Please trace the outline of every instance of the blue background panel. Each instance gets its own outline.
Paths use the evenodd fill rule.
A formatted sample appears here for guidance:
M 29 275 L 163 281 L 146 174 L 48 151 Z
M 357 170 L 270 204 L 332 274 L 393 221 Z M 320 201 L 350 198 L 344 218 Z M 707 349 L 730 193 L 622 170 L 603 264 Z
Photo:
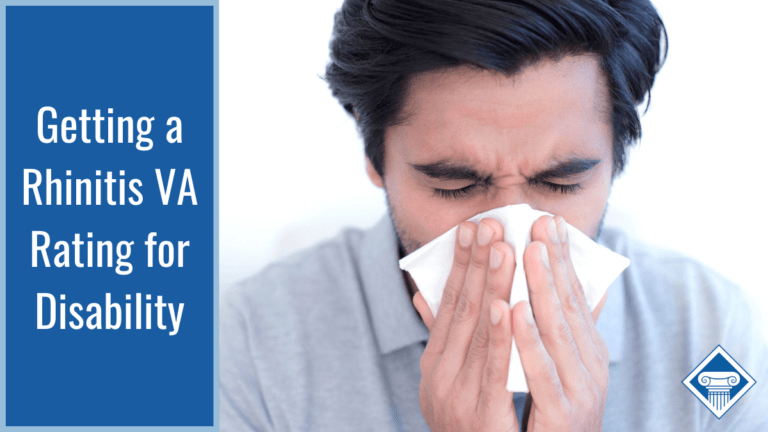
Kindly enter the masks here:
M 6 423 L 10 426 L 212 426 L 214 418 L 214 26 L 213 7 L 91 7 L 8 7 L 6 11 L 6 197 L 7 201 L 6 360 Z M 170 337 L 169 330 L 126 330 L 123 325 L 119 330 L 58 329 L 37 330 L 37 294 L 66 295 L 66 303 L 100 303 L 103 307 L 107 291 L 125 312 L 125 295 L 139 293 L 184 306 L 179 333 Z M 102 206 L 23 205 L 23 172 L 24 168 L 48 169 L 64 183 L 66 170 L 72 170 L 71 178 L 96 178 L 95 171 L 125 172 L 125 179 L 139 178 L 144 202 L 140 205 L 109 206 L 102 190 Z M 96 108 L 107 118 L 107 108 L 114 109 L 113 117 L 155 117 L 149 137 L 155 142 L 151 151 L 138 151 L 133 143 L 96 144 L 92 123 L 87 133 L 92 142 L 42 144 L 37 135 L 37 112 L 46 105 L 56 108 L 59 128 L 64 116 L 79 117 L 83 108 L 92 117 Z M 31 231 L 45 230 L 53 241 L 72 241 L 75 233 L 93 232 L 93 240 L 132 241 L 132 274 L 123 277 L 110 268 L 57 268 L 31 267 Z M 191 241 L 184 255 L 184 268 L 146 267 L 146 239 L 149 232 L 158 232 L 157 241 Z M 198 205 L 175 205 L 183 169 L 191 169 Z M 170 205 L 162 205 L 155 174 L 157 167 L 166 175 L 173 168 L 177 169 Z M 179 116 L 183 124 L 183 143 L 166 143 L 166 119 Z

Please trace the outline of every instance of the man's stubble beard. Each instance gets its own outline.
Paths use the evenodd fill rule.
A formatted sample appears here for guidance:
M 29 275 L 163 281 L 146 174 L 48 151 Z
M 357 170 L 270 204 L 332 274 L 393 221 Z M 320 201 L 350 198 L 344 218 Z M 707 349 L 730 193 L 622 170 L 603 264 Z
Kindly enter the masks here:
M 384 188 L 386 204 L 390 218 L 395 229 L 396 236 L 397 238 L 399 258 L 402 258 L 416 250 L 422 246 L 420 242 L 412 239 L 403 229 L 399 219 L 391 204 L 386 188 Z
M 420 248 L 422 244 L 408 235 L 408 233 L 404 230 L 395 210 L 391 204 L 387 191 L 385 186 L 384 190 L 386 203 L 391 221 L 395 229 L 398 245 L 399 258 L 402 258 Z M 597 234 L 590 238 L 597 243 L 603 228 L 604 222 L 608 207 L 608 203 L 607 202 L 602 215 L 598 227 Z

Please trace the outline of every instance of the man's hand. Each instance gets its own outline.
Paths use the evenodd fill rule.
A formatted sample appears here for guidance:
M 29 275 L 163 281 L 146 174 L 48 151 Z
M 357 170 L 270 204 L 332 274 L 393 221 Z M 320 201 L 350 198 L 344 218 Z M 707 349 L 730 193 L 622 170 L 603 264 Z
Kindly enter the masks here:
M 525 250 L 523 262 L 529 287 L 530 303 L 521 302 L 513 308 L 513 328 L 528 386 L 533 400 L 527 430 L 532 432 L 543 431 L 600 431 L 609 380 L 609 353 L 605 343 L 594 324 L 604 302 L 605 296 L 594 312 L 590 313 L 582 287 L 576 275 L 571 261 L 565 221 L 562 217 L 541 216 L 532 227 L 532 242 Z
M 527 301 L 516 305 L 511 315 L 505 300 L 509 298 L 515 263 L 512 248 L 499 240 L 503 238 L 501 225 L 490 219 L 484 219 L 478 228 L 471 222 L 462 223 L 457 234 L 454 261 L 436 321 L 419 292 L 414 298 L 414 304 L 430 330 L 430 339 L 421 360 L 420 402 L 423 414 L 432 431 L 517 431 L 518 426 L 511 394 L 505 390 L 513 329 L 533 402 L 527 431 L 600 430 L 608 384 L 608 349 L 594 325 L 606 297 L 591 314 L 572 264 L 564 218 L 543 216 L 532 226 L 532 241 L 524 253 L 525 270 L 533 312 Z
M 491 219 L 483 219 L 479 225 L 469 222 L 462 223 L 457 232 L 453 265 L 443 295 L 437 316 L 434 320 L 426 303 L 419 293 L 414 297 L 414 304 L 430 330 L 430 338 L 421 359 L 420 406 L 425 419 L 432 431 L 518 431 L 518 426 L 511 393 L 506 390 L 512 335 L 510 308 L 506 302 L 509 298 L 515 265 L 513 249 L 502 241 L 503 231 L 499 223 Z

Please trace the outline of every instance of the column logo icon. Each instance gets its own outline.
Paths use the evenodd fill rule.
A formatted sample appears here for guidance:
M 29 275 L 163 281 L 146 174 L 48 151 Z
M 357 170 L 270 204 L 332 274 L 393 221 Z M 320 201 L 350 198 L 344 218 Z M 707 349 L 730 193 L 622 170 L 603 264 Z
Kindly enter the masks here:
M 719 420 L 756 382 L 719 344 L 682 382 Z

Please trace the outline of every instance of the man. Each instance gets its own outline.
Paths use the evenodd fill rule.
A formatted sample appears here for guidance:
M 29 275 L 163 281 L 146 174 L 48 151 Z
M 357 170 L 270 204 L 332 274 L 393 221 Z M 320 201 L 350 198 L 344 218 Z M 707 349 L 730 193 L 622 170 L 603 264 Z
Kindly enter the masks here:
M 337 16 L 326 77 L 335 97 L 356 120 L 366 148 L 368 177 L 385 191 L 391 214 L 368 232 L 349 230 L 338 238 L 269 267 L 226 296 L 221 309 L 221 430 L 445 431 L 576 430 L 765 430 L 768 398 L 760 383 L 768 368 L 757 360 L 768 351 L 752 330 L 748 309 L 735 286 L 689 259 L 636 244 L 617 231 L 600 230 L 612 182 L 624 167 L 626 148 L 641 136 L 637 108 L 650 90 L 663 59 L 665 27 L 648 1 L 371 0 L 346 0 Z M 759 383 L 720 419 L 714 417 L 680 382 L 718 345 L 724 346 Z M 589 310 L 571 261 L 565 222 L 631 260 L 631 266 L 616 280 L 594 312 Z M 399 270 L 397 261 L 459 224 L 453 266 L 438 315 L 433 317 L 413 281 Z M 523 203 L 556 216 L 544 216 L 534 224 L 522 264 L 515 262 L 513 249 L 501 240 L 504 228 L 490 218 L 476 224 L 462 221 L 489 209 Z M 512 339 L 518 344 L 530 394 L 511 394 L 504 389 Z M 531 301 L 507 305 L 515 266 L 524 265 Z

